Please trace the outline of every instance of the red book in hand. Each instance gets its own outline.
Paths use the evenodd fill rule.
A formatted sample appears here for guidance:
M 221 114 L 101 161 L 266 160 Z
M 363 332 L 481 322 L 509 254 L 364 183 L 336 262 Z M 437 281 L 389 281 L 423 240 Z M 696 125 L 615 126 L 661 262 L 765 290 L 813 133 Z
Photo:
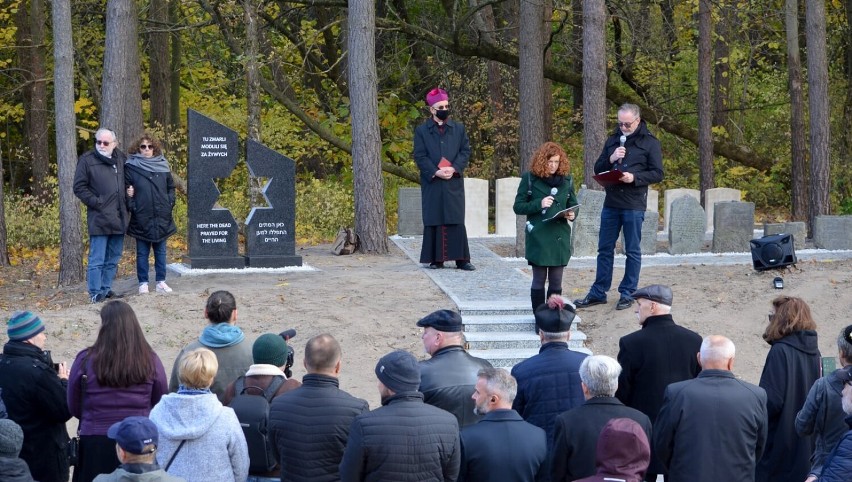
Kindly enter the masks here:
M 439 168 L 452 167 L 451 163 L 445 158 L 442 157 L 442 158 L 438 165 Z

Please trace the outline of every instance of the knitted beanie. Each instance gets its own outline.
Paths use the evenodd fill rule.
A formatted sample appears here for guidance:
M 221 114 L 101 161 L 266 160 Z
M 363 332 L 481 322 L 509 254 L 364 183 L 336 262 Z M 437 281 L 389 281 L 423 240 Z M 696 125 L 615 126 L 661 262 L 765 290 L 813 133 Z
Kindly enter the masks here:
M 10 341 L 25 341 L 44 331 L 45 326 L 42 320 L 36 315 L 29 311 L 16 311 L 7 322 L 7 333 Z
M 24 437 L 21 427 L 16 423 L 10 419 L 0 419 L 0 457 L 17 458 L 22 447 Z
M 267 333 L 260 336 L 254 343 L 252 349 L 253 360 L 255 364 L 266 364 L 278 367 L 284 366 L 286 362 L 289 349 L 284 339 L 280 335 Z

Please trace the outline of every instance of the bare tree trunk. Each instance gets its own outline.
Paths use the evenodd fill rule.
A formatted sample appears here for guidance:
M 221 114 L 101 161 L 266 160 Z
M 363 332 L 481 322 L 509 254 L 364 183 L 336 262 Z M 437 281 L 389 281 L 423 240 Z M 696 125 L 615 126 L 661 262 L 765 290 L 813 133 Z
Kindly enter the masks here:
M 605 27 L 606 9 L 604 0 L 583 0 L 583 110 L 584 128 L 583 143 L 584 183 L 588 188 L 601 190 L 601 188 L 593 178 L 594 172 L 594 165 L 606 139 L 606 88 L 607 80 L 605 39 L 606 31 Z
M 712 76 L 712 14 L 710 0 L 699 0 L 698 23 L 699 36 L 698 45 L 698 107 L 699 165 L 699 175 L 701 203 L 706 209 L 705 198 L 705 192 L 715 186 L 714 179 L 712 128 L 713 113 L 711 100 Z
M 519 89 L 520 123 L 519 127 L 520 147 L 520 172 L 523 173 L 529 170 L 529 164 L 533 153 L 545 140 L 545 107 L 544 98 L 545 94 L 544 71 L 544 10 L 541 4 L 529 1 L 521 1 L 519 19 Z M 516 251 L 519 256 L 525 252 L 524 219 L 519 216 L 516 222 Z
M 18 9 L 18 42 L 21 47 L 18 51 L 23 75 L 23 94 L 25 135 L 32 167 L 32 194 L 39 196 L 46 194 L 45 180 L 49 172 L 49 155 L 48 124 L 49 110 L 47 106 L 47 78 L 45 56 L 45 16 L 43 0 L 29 0 L 29 4 L 22 2 Z
M 811 188 L 808 220 L 809 234 L 812 238 L 814 233 L 815 217 L 830 213 L 829 191 L 830 187 L 829 180 L 830 167 L 829 150 L 830 137 L 828 75 L 826 44 L 826 28 L 825 5 L 823 0 L 806 1 L 806 39 L 808 48 L 807 63 L 809 90 L 810 134 L 810 184 Z
M 791 136 L 791 193 L 792 219 L 796 221 L 805 221 L 808 217 L 808 164 L 806 140 L 805 112 L 802 82 L 802 73 L 799 42 L 798 0 L 785 0 L 785 17 L 788 75 L 788 84 L 791 106 L 790 130 Z
M 70 0 L 52 0 L 52 14 L 54 57 L 54 98 L 57 160 L 58 166 L 60 218 L 60 252 L 59 285 L 65 286 L 80 282 L 84 279 L 83 264 L 83 248 L 80 205 L 73 191 L 73 179 L 77 161 L 75 141 L 76 137 L 75 123 L 72 25 Z
M 143 132 L 143 125 L 141 105 L 141 78 L 140 59 L 138 47 L 138 22 L 136 4 L 133 0 L 107 0 L 105 48 L 102 85 L 103 99 L 101 125 L 114 130 L 119 140 L 119 147 L 123 150 Z
M 852 119 L 852 32 L 847 27 L 846 31 L 845 54 L 846 95 L 845 93 L 844 114 L 843 119 Z M 852 129 L 843 129 L 843 146 L 840 150 L 840 157 L 839 162 L 844 166 L 852 165 Z M 852 199 L 852 187 L 848 182 L 839 186 L 839 193 L 840 199 Z M 845 0 L 844 5 L 847 23 L 847 26 L 852 24 L 852 0 Z
M 246 31 L 245 65 L 247 85 L 247 132 L 250 139 L 261 142 L 260 136 L 261 116 L 259 74 L 258 56 L 259 50 L 258 28 L 256 6 L 253 0 L 244 0 Z
M 349 91 L 351 102 L 352 147 L 355 208 L 355 229 L 360 239 L 359 252 L 383 254 L 388 253 L 388 245 L 384 197 L 384 187 L 381 166 L 381 138 L 378 124 L 377 75 L 375 57 L 375 3 L 370 0 L 350 0 L 348 13 L 349 51 Z
M 150 0 L 149 18 L 152 29 L 150 36 L 150 49 L 149 56 L 150 62 L 149 75 L 150 93 L 149 97 L 150 107 L 150 124 L 164 126 L 169 126 L 170 99 L 169 33 L 167 29 L 169 9 L 168 0 Z
M 181 124 L 180 105 L 180 77 L 182 61 L 182 37 L 180 31 L 177 31 L 172 34 L 169 68 L 170 86 L 169 98 L 170 97 L 168 118 L 169 124 L 172 128 L 177 128 Z M 170 0 L 168 12 L 170 25 L 176 25 L 181 18 L 180 7 L 180 2 L 177 0 Z

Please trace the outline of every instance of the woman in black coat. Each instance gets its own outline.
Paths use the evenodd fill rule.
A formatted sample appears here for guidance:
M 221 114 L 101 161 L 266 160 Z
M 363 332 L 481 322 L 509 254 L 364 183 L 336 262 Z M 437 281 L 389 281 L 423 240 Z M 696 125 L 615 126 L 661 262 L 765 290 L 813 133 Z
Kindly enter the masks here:
M 821 359 L 817 341 L 816 324 L 805 301 L 796 297 L 783 296 L 773 300 L 769 323 L 762 337 L 771 345 L 759 384 L 767 392 L 768 436 L 765 451 L 756 468 L 756 482 L 802 482 L 809 476 L 810 458 L 814 448 L 813 436 L 800 437 L 795 430 L 796 415 L 803 406 L 812 385 L 821 375 Z
M 559 145 L 553 142 L 546 142 L 536 150 L 532 158 L 529 172 L 522 177 L 513 206 L 514 213 L 527 216 L 526 231 L 525 255 L 528 262 L 532 267 L 533 276 L 530 294 L 533 312 L 553 294 L 561 294 L 563 271 L 571 256 L 571 227 L 567 222 L 575 218 L 574 210 L 562 211 L 578 204 L 574 191 L 573 180 L 569 174 L 570 166 L 566 153 Z M 549 282 L 545 296 L 545 281 Z
M 166 293 L 173 291 L 166 283 L 166 241 L 176 230 L 172 213 L 175 203 L 175 188 L 169 165 L 162 152 L 162 148 L 158 140 L 146 133 L 130 146 L 128 159 L 125 164 L 125 181 L 130 202 L 131 219 L 127 234 L 136 238 L 138 293 L 143 294 L 149 292 L 148 282 L 149 260 L 150 251 L 154 252 L 156 282 L 156 291 Z

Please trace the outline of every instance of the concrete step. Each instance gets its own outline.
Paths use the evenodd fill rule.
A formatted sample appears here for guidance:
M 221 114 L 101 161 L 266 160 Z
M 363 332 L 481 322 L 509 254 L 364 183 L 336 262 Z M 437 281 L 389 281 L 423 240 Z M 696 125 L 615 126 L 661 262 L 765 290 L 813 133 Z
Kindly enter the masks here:
M 541 345 L 540 338 L 532 331 L 527 332 L 466 332 L 465 336 L 469 349 L 474 350 L 513 349 L 531 349 L 538 350 Z M 569 346 L 579 348 L 584 346 L 586 335 L 581 332 L 577 331 L 571 333 L 571 340 L 569 340 Z
M 467 314 L 463 315 L 463 320 L 465 333 L 480 332 L 534 332 L 535 328 L 534 316 L 530 313 L 520 314 L 482 314 L 478 312 L 475 314 Z M 577 331 L 582 321 L 578 314 L 572 324 L 572 331 Z
M 470 350 L 469 353 L 473 356 L 485 359 L 492 363 L 494 367 L 510 368 L 519 363 L 539 353 L 539 348 L 534 349 L 498 349 L 476 350 Z M 574 351 L 592 355 L 591 351 L 585 348 L 579 347 L 571 347 L 569 341 L 569 347 Z

